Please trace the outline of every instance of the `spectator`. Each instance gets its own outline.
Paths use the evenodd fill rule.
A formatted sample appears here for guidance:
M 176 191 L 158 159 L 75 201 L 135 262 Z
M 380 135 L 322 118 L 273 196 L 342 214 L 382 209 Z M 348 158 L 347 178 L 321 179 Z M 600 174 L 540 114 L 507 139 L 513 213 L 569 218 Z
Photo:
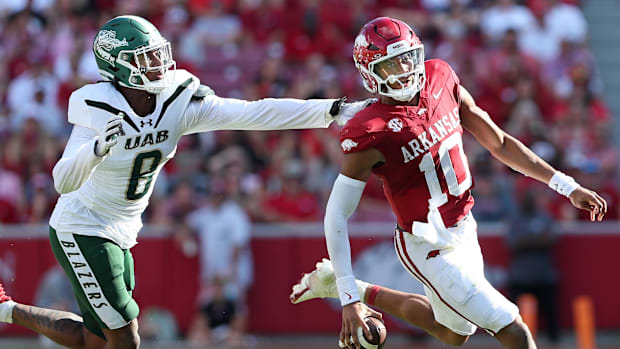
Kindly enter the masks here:
M 245 346 L 243 337 L 245 331 L 244 316 L 239 309 L 238 303 L 226 296 L 225 292 L 226 284 L 225 278 L 216 277 L 209 281 L 212 294 L 209 300 L 199 308 L 188 332 L 187 338 L 192 346 L 202 347 L 205 345 L 213 344 L 217 345 L 223 342 L 236 348 Z
M 449 62 L 482 107 L 489 111 L 495 122 L 512 130 L 526 143 L 542 141 L 541 151 L 557 151 L 558 159 L 577 169 L 588 156 L 599 162 L 611 197 L 620 191 L 616 182 L 608 178 L 618 178 L 613 141 L 609 136 L 598 139 L 591 125 L 608 129 L 612 114 L 601 97 L 602 85 L 592 54 L 584 43 L 589 33 L 586 21 L 575 1 L 545 0 L 500 0 L 496 1 L 434 0 L 365 2 L 349 0 L 322 1 L 312 0 L 297 1 L 292 8 L 285 0 L 164 1 L 153 7 L 144 1 L 88 1 L 11 0 L 0 5 L 0 101 L 0 146 L 2 169 L 18 176 L 18 186 L 0 191 L 14 191 L 19 200 L 3 201 L 3 222 L 46 220 L 44 190 L 34 190 L 31 176 L 38 172 L 47 172 L 59 155 L 58 147 L 66 140 L 66 109 L 69 93 L 86 82 L 99 79 L 90 48 L 96 27 L 122 10 L 149 16 L 171 37 L 173 51 L 179 52 L 177 66 L 193 71 L 220 96 L 232 96 L 250 100 L 271 97 L 329 98 L 344 95 L 353 100 L 367 96 L 348 52 L 351 40 L 361 24 L 376 16 L 391 14 L 416 26 L 425 38 L 427 59 L 437 57 Z M 335 164 L 342 161 L 334 129 L 325 131 L 279 133 L 267 132 L 222 132 L 182 138 L 177 150 L 179 155 L 164 168 L 153 197 L 154 205 L 147 213 L 147 222 L 175 226 L 192 207 L 176 188 L 183 181 L 200 191 L 210 170 L 203 160 L 217 154 L 239 153 L 240 146 L 244 155 L 221 166 L 238 185 L 233 196 L 241 197 L 252 218 L 263 221 L 314 221 L 320 218 L 334 175 Z M 391 219 L 381 213 L 384 202 L 371 199 L 380 189 L 369 191 L 354 219 L 362 221 Z M 287 180 L 301 196 L 285 193 L 283 169 L 288 159 L 303 160 L 304 174 L 302 180 Z M 45 163 L 35 172 L 32 167 L 38 160 Z M 500 175 L 493 173 L 488 181 L 495 182 Z M 558 218 L 556 207 L 548 211 Z
M 197 208 L 195 192 L 192 184 L 186 181 L 180 181 L 174 188 L 167 202 L 167 215 L 174 221 L 179 222 L 183 222 L 187 216 Z
M 62 133 L 63 129 L 66 124 L 61 118 L 61 114 L 57 105 L 57 100 L 58 82 L 55 76 L 49 73 L 43 57 L 33 56 L 30 61 L 30 68 L 13 80 L 9 86 L 7 98 L 8 100 L 8 105 L 12 112 L 12 126 L 14 130 L 20 129 L 26 119 L 33 118 L 43 125 L 48 132 L 58 135 Z
M 510 195 L 511 189 L 502 179 L 502 177 L 497 171 L 498 167 L 491 165 L 495 162 L 490 161 L 488 153 L 483 153 L 476 159 L 474 170 L 476 179 L 473 191 L 476 199 L 476 203 L 473 208 L 472 212 L 477 220 L 491 222 L 502 222 L 512 215 L 514 215 L 515 207 L 513 196 Z
M 535 25 L 535 19 L 529 8 L 516 4 L 514 0 L 498 0 L 481 14 L 480 21 L 480 26 L 483 33 L 493 42 L 498 41 L 504 34 L 507 30 L 511 29 L 517 32 L 521 32 Z
M 587 36 L 587 23 L 584 14 L 576 5 L 568 4 L 560 0 L 540 0 L 547 9 L 544 18 L 545 27 L 548 29 L 551 34 L 559 40 L 566 40 L 577 43 L 584 43 Z M 566 24 L 570 22 L 570 26 Z
M 586 87 L 589 93 L 594 94 L 598 94 L 602 89 L 602 83 L 595 66 L 594 58 L 591 53 L 582 46 L 563 39 L 560 43 L 560 53 L 556 58 L 546 63 L 545 68 L 542 72 L 541 76 L 546 83 L 550 85 L 558 96 L 568 100 L 575 86 L 581 85 Z
M 153 341 L 159 344 L 163 343 L 170 343 L 178 339 L 178 327 L 174 315 L 167 309 L 155 306 L 152 306 L 145 309 L 140 315 L 139 319 L 140 325 L 139 331 L 141 338 L 147 341 Z
M 45 272 L 41 278 L 41 281 L 35 295 L 35 306 L 59 310 L 80 314 L 79 306 L 73 294 L 73 290 L 70 281 L 59 265 L 55 265 Z M 60 348 L 62 347 L 43 335 L 39 335 L 39 341 L 42 346 L 46 348 Z
M 267 198 L 264 204 L 265 208 L 264 216 L 267 221 L 281 222 L 294 221 L 314 221 L 318 219 L 319 209 L 319 204 L 315 196 L 304 188 L 305 172 L 306 171 L 304 163 L 296 159 L 287 161 L 282 170 L 281 177 L 281 186 L 279 192 L 271 195 Z
M 509 279 L 510 297 L 514 302 L 521 294 L 530 293 L 538 299 L 539 311 L 544 322 L 551 341 L 557 342 L 559 338 L 559 328 L 556 303 L 558 278 L 553 259 L 553 251 L 556 241 L 556 237 L 552 231 L 553 221 L 543 208 L 548 195 L 542 195 L 532 190 L 526 193 L 520 205 L 519 214 L 514 217 L 507 240 L 511 253 L 510 271 Z
M 228 184 L 225 179 L 214 176 L 209 186 L 209 203 L 189 215 L 187 219 L 188 226 L 198 233 L 200 244 L 201 270 L 202 289 L 199 301 L 201 308 L 205 314 L 199 314 L 194 327 L 190 332 L 189 338 L 209 338 L 208 328 L 213 329 L 221 324 L 231 324 L 230 330 L 227 334 L 226 341 L 230 344 L 238 344 L 243 342 L 243 337 L 247 320 L 247 313 L 245 302 L 247 290 L 251 284 L 253 276 L 251 251 L 249 246 L 250 230 L 250 222 L 243 210 L 230 196 Z M 226 313 L 223 317 L 222 311 Z M 234 321 L 232 316 L 234 312 Z
M 536 19 L 530 27 L 525 28 L 519 36 L 519 48 L 524 52 L 536 58 L 542 62 L 546 62 L 556 58 L 560 51 L 560 43 L 561 39 L 553 34 L 545 24 L 543 15 L 536 13 Z

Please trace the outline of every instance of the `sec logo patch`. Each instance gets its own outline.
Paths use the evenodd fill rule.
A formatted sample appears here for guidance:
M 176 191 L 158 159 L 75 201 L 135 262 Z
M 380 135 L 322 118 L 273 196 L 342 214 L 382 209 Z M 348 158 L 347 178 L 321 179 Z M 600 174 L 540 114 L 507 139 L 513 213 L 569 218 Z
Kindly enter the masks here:
M 390 119 L 387 125 L 393 132 L 399 132 L 402 130 L 403 124 L 401 119 L 397 118 Z

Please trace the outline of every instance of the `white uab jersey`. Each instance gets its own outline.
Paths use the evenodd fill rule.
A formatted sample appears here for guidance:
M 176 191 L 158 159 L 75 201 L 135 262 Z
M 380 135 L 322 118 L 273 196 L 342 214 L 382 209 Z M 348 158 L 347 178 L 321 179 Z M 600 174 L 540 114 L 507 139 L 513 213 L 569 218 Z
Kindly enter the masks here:
M 142 226 L 141 215 L 147 205 L 157 176 L 167 161 L 173 157 L 180 137 L 186 134 L 223 129 L 252 130 L 262 130 L 328 127 L 332 119 L 328 112 L 334 100 L 266 99 L 254 102 L 222 98 L 212 95 L 198 97 L 199 79 L 185 70 L 177 70 L 166 74 L 174 74 L 174 83 L 158 95 L 154 112 L 143 117 L 136 115 L 123 96 L 109 83 L 100 83 L 87 85 L 75 91 L 69 101 L 69 121 L 75 125 L 62 157 L 54 168 L 54 185 L 61 194 L 49 223 L 56 231 L 103 237 L 112 240 L 124 248 L 135 246 L 138 232 Z M 98 133 L 106 125 L 108 118 L 123 111 L 123 134 L 107 156 L 100 158 L 94 155 L 94 146 Z

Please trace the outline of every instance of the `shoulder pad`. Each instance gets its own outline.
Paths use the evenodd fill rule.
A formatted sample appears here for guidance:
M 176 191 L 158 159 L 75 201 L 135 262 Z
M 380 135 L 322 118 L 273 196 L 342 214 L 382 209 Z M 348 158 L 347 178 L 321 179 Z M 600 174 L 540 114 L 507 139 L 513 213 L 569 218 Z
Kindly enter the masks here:
M 215 92 L 209 86 L 203 85 L 199 85 L 199 86 L 192 96 L 190 101 L 198 101 L 204 98 L 209 95 L 215 95 Z
M 383 115 L 383 112 L 376 110 L 372 103 L 371 105 L 357 113 L 354 117 L 347 122 L 343 128 L 343 130 L 346 129 L 350 132 L 357 134 L 361 134 L 381 132 L 385 131 L 386 120 L 379 115 Z
M 97 129 L 101 120 L 105 121 L 105 119 L 97 118 L 93 119 L 91 111 L 88 107 L 86 101 L 87 99 L 91 99 L 106 103 L 109 103 L 107 97 L 109 94 L 109 90 L 113 88 L 110 84 L 88 84 L 74 91 L 69 98 L 68 113 L 68 122 L 72 124 L 92 129 Z
M 442 60 L 438 59 L 432 59 L 425 62 L 425 66 L 427 74 L 427 79 L 431 83 L 442 84 L 451 77 L 456 81 L 459 82 L 458 77 L 450 65 L 446 62 Z

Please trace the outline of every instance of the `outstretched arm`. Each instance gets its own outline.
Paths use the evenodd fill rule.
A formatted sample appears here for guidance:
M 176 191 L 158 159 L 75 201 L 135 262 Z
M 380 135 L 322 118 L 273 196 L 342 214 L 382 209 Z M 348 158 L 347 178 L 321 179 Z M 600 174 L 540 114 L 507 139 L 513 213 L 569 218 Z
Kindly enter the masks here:
M 548 185 L 560 193 L 568 197 L 573 205 L 578 208 L 590 211 L 592 221 L 602 219 L 607 210 L 606 201 L 596 193 L 580 186 L 571 178 L 556 170 L 517 139 L 506 133 L 494 123 L 487 113 L 475 104 L 473 97 L 464 87 L 460 86 L 459 91 L 461 99 L 460 113 L 463 127 L 473 135 L 481 145 L 490 151 L 492 155 L 514 170 Z
M 339 339 L 344 343 L 349 343 L 352 335 L 354 343 L 358 344 L 356 335 L 357 327 L 362 327 L 368 335 L 369 330 L 363 320 L 370 310 L 360 302 L 361 296 L 358 291 L 352 269 L 350 248 L 347 225 L 348 218 L 353 214 L 358 205 L 368 177 L 373 166 L 383 161 L 383 155 L 377 150 L 371 148 L 360 152 L 345 154 L 342 170 L 335 182 L 327 205 L 324 223 L 328 252 L 333 265 L 339 297 L 343 308 L 342 328 Z
M 304 100 L 288 98 L 284 99 L 269 98 L 251 102 L 232 98 L 221 98 L 214 95 L 208 95 L 201 100 L 190 103 L 183 118 L 183 133 L 186 134 L 217 130 L 268 130 L 318 128 L 326 128 L 334 121 L 341 125 L 371 102 L 370 100 L 351 103 L 344 103 L 344 98 L 338 99 L 320 99 Z
M 184 117 L 186 124 L 184 130 L 184 134 L 217 130 L 266 130 L 312 128 L 325 128 L 331 123 L 332 119 L 329 114 L 330 107 L 334 100 L 311 100 L 307 101 L 294 99 L 264 99 L 252 102 L 230 98 L 222 98 L 214 95 L 210 95 L 198 102 L 192 102 L 189 106 Z
M 346 98 L 334 99 L 315 99 L 305 100 L 289 98 L 267 98 L 252 102 L 231 98 L 222 98 L 211 94 L 206 96 L 199 101 L 191 102 L 183 116 L 182 125 L 183 134 L 220 130 L 278 130 L 312 128 L 326 128 L 334 121 L 342 126 L 357 113 L 374 101 L 370 99 L 351 103 L 345 103 Z

